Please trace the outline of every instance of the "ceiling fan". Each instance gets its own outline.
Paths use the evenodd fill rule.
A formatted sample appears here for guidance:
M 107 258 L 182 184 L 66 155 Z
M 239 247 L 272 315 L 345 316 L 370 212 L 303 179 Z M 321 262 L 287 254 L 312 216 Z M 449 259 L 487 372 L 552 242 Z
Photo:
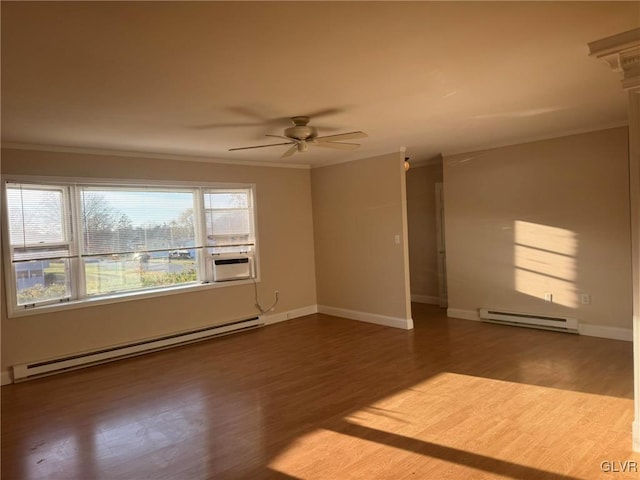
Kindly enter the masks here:
M 285 151 L 281 158 L 289 157 L 297 152 L 307 152 L 309 145 L 344 150 L 356 150 L 361 144 L 353 143 L 345 143 L 341 141 L 367 137 L 367 134 L 361 131 L 350 132 L 341 134 L 319 136 L 316 128 L 309 125 L 310 117 L 306 116 L 295 116 L 290 119 L 294 126 L 284 129 L 284 135 L 271 135 L 267 134 L 266 136 L 285 139 L 287 142 L 255 146 L 232 148 L 228 150 L 231 151 L 251 149 L 285 145 L 291 145 L 291 147 Z

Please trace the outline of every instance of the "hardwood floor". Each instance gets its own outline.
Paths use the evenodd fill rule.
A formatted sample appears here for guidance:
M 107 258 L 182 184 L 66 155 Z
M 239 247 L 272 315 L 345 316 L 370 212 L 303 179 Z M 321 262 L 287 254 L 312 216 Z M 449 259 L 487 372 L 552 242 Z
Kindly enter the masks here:
M 437 307 L 413 304 L 415 329 L 407 331 L 321 315 L 313 315 L 244 333 L 14 385 L 2 387 L 2 479 L 128 479 L 372 479 L 607 479 L 640 478 L 640 455 L 631 452 L 632 394 L 632 343 L 450 319 Z

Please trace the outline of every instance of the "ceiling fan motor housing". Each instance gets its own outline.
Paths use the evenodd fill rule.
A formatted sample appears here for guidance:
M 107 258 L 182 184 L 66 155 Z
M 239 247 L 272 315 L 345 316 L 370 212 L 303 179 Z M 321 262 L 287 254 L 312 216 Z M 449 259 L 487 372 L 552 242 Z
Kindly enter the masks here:
M 305 126 L 297 125 L 292 127 L 285 129 L 285 136 L 297 140 L 309 140 L 314 139 L 317 135 L 317 130 L 315 127 L 303 125 Z

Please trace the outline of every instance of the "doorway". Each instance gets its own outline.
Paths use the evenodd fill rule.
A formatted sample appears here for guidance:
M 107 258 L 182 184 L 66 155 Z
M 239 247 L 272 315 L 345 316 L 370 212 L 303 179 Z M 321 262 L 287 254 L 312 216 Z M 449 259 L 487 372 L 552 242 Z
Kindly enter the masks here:
M 435 214 L 436 222 L 437 256 L 439 306 L 445 308 L 448 306 L 447 282 L 446 261 L 445 223 L 444 220 L 444 193 L 443 182 L 435 183 L 435 202 L 436 210 Z

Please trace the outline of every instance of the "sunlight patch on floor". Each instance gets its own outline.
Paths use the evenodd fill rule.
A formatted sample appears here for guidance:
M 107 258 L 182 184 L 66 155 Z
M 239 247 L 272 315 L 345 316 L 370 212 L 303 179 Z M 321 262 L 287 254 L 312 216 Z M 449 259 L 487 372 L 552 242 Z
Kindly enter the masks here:
M 630 444 L 629 426 L 633 416 L 632 400 L 449 373 L 443 373 L 340 418 L 329 419 L 312 432 L 302 436 L 272 460 L 269 467 L 291 476 L 303 478 L 405 478 L 497 478 L 541 478 L 555 474 L 562 478 L 607 478 L 601 468 L 601 462 L 612 459 L 640 461 L 640 455 L 626 452 Z M 591 431 L 602 432 L 597 436 L 587 436 L 581 431 L 588 426 Z M 616 478 L 633 478 L 628 472 L 618 474 Z

